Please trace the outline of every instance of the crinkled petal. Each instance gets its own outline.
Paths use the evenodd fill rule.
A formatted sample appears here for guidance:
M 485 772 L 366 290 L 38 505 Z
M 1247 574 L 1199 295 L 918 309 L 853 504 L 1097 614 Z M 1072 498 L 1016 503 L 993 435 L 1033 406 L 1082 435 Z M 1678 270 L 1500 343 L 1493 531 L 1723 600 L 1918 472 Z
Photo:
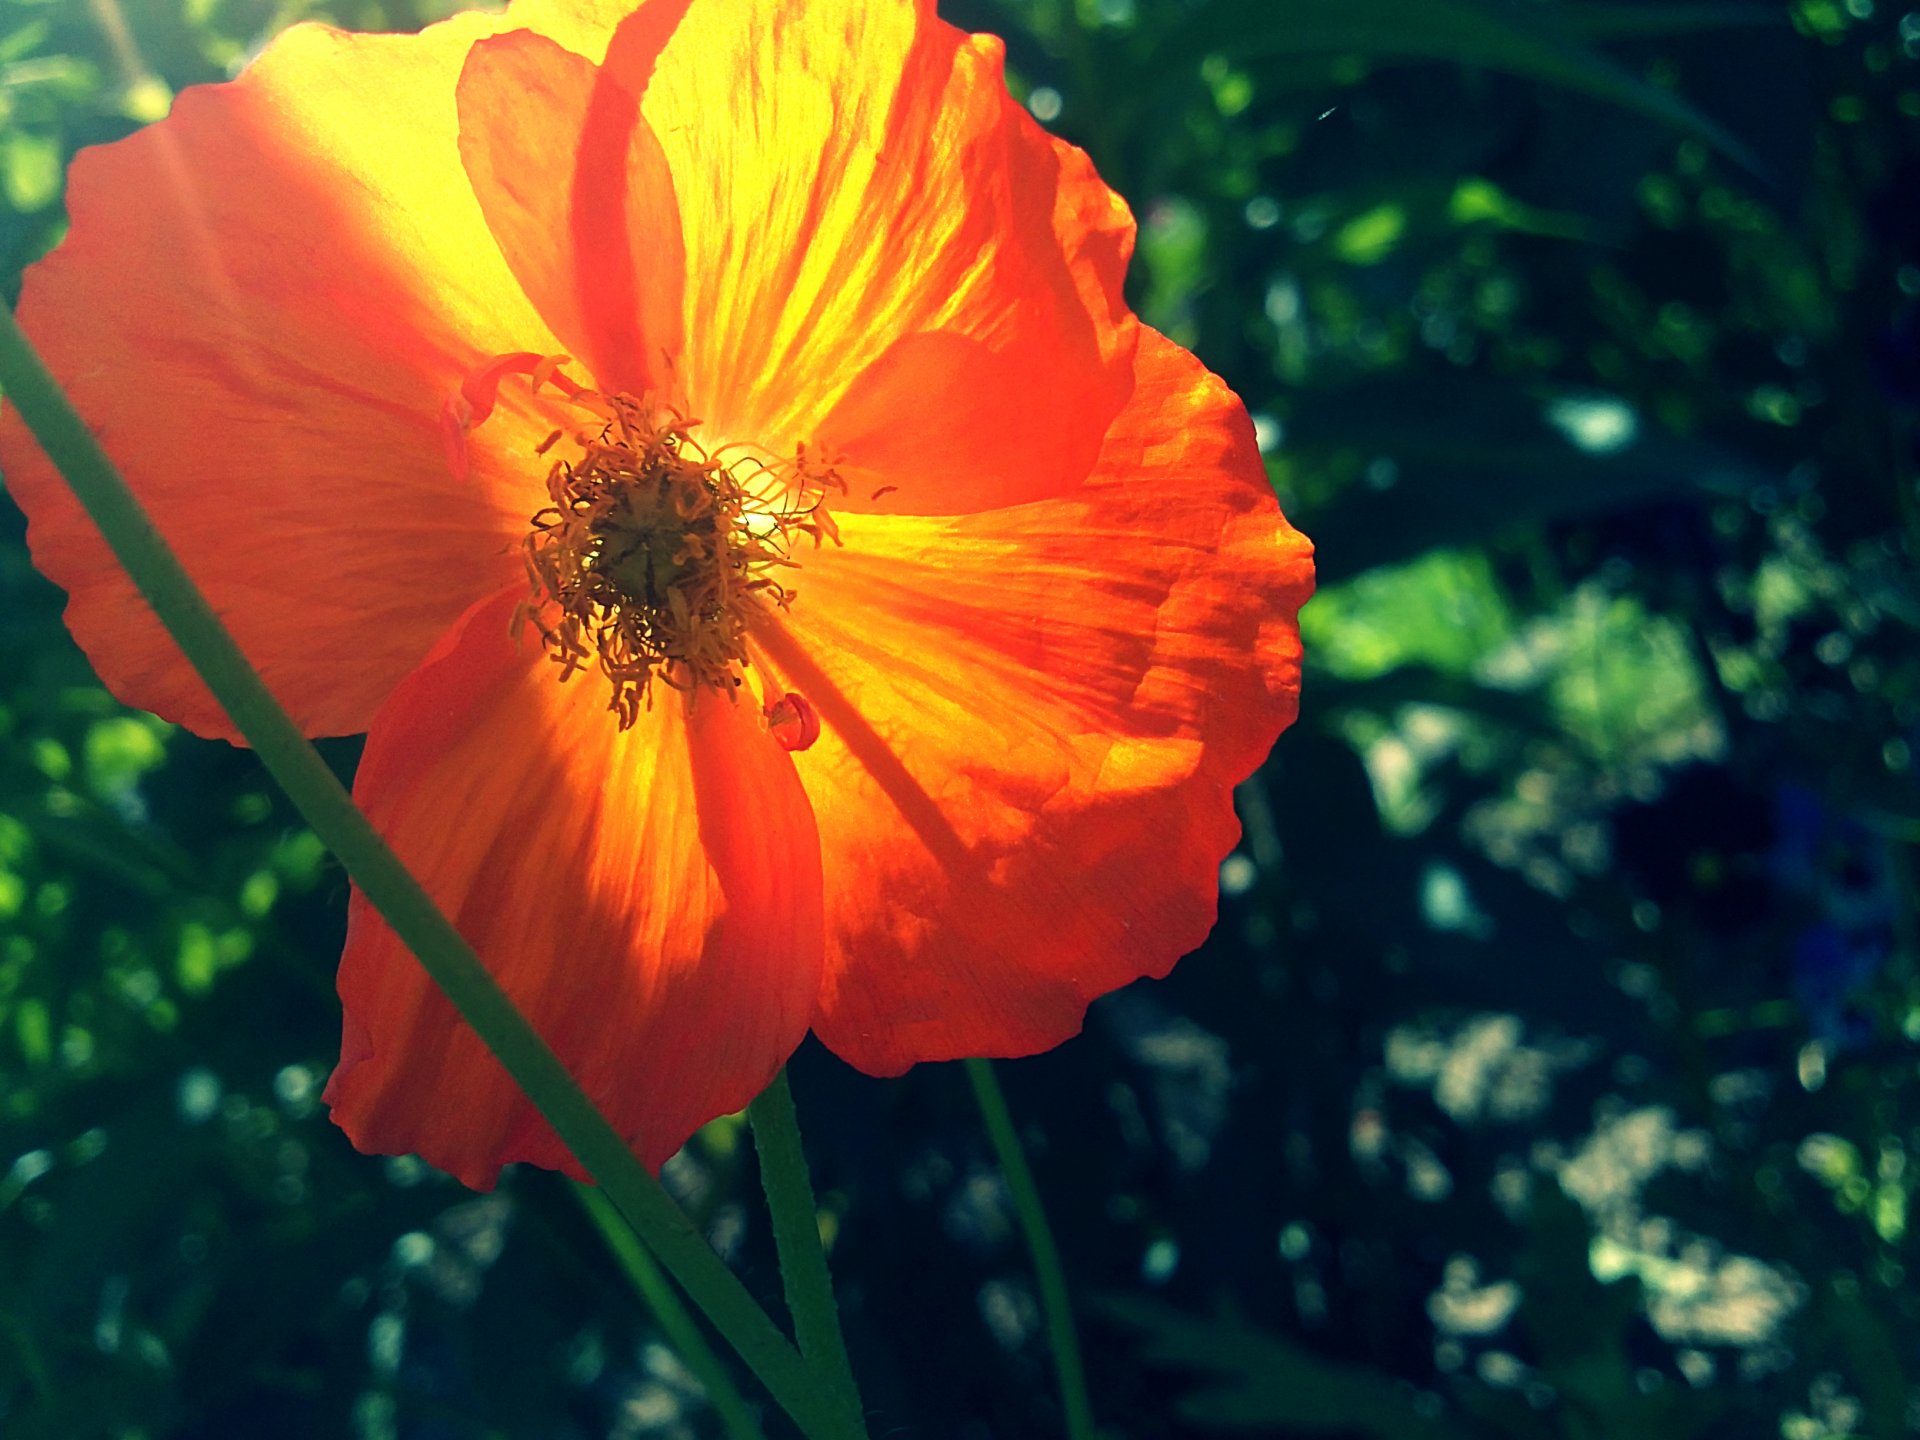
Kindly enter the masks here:
M 1111 420 L 1126 400 L 1136 328 L 1120 297 L 1133 226 L 1124 204 L 1097 180 L 1084 156 L 1046 135 L 1006 93 L 999 40 L 965 35 L 933 17 L 931 4 L 792 5 L 780 0 L 695 0 L 661 54 L 643 105 L 672 168 L 686 249 L 685 392 L 713 442 L 755 443 L 783 456 L 804 441 L 834 457 L 853 486 L 844 508 L 958 514 L 1068 490 L 1084 478 Z
M 823 724 L 817 743 L 795 758 L 819 822 L 827 892 L 828 970 L 815 1030 L 837 1053 L 870 1073 L 894 1073 L 921 1059 L 1036 1052 L 1076 1032 L 1090 999 L 1142 975 L 1160 975 L 1202 940 L 1215 917 L 1218 865 L 1238 836 L 1231 789 L 1258 765 L 1295 711 L 1300 667 L 1296 612 L 1312 589 L 1310 548 L 1278 512 L 1240 402 L 1186 353 L 1150 332 L 1141 341 L 1138 385 L 1085 488 L 1072 496 L 966 517 L 847 516 L 844 549 L 805 558 L 792 611 L 762 641 L 778 684 L 807 698 Z
M 599 387 L 609 391 L 671 393 L 674 366 L 682 345 L 682 281 L 685 263 L 677 204 L 662 148 L 638 108 L 654 62 L 687 0 L 655 0 L 621 26 L 606 64 L 600 66 L 528 30 L 483 40 L 473 48 L 459 80 L 460 150 L 476 195 L 508 265 L 567 351 L 585 365 Z
M 565 684 L 533 639 L 517 646 L 507 635 L 516 597 L 511 591 L 477 606 L 379 712 L 355 782 L 355 797 L 572 1073 L 651 1168 L 657 1168 L 703 1122 L 742 1107 L 766 1085 L 806 1032 L 819 986 L 822 958 L 820 853 L 812 816 L 788 752 L 768 732 L 755 706 L 709 693 L 692 702 L 664 691 L 631 731 L 617 730 L 598 674 L 578 674 Z M 363 1151 L 418 1154 L 477 1188 L 490 1187 L 501 1165 L 521 1160 L 580 1174 L 554 1134 L 357 891 L 339 981 L 345 1012 L 344 1054 L 326 1093 L 336 1119 Z
M 555 347 L 493 244 L 458 157 L 454 85 L 468 47 L 503 19 L 472 14 L 408 37 L 342 34 L 312 25 L 289 30 L 235 83 L 185 90 L 169 118 L 121 142 L 81 153 L 71 171 L 69 238 L 27 275 L 21 309 L 26 328 L 164 534 L 284 704 L 311 734 L 363 731 L 382 699 L 460 613 L 515 573 L 514 544 L 541 498 L 544 467 L 530 455 L 548 422 L 514 399 L 474 438 L 474 478 L 461 484 L 448 473 L 438 428 L 444 402 L 495 353 Z M 0 434 L 8 485 L 28 514 L 35 562 L 70 594 L 68 624 L 120 697 L 208 734 L 233 735 L 230 725 L 148 613 L 38 449 L 10 414 Z

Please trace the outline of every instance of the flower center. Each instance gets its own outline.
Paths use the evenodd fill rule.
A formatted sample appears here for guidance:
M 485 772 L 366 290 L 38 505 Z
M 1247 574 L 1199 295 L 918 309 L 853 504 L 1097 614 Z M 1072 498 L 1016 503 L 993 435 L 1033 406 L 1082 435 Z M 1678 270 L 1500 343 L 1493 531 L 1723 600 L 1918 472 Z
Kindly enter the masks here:
M 696 423 L 646 399 L 581 392 L 573 397 L 601 418 L 572 436 L 580 454 L 555 460 L 546 479 L 550 504 L 534 515 L 522 548 L 533 590 L 516 614 L 515 626 L 531 620 L 564 681 L 580 670 L 596 667 L 612 685 L 611 709 L 625 730 L 649 704 L 655 680 L 679 691 L 736 690 L 748 659 L 746 636 L 770 608 L 786 609 L 796 594 L 786 575 L 798 565 L 791 552 L 796 534 L 839 541 L 824 502 L 828 491 L 845 487 L 832 467 L 810 462 L 803 444 L 789 461 L 770 460 L 748 447 L 724 447 L 709 454 L 692 436 Z M 557 431 L 540 449 L 544 455 L 561 437 Z

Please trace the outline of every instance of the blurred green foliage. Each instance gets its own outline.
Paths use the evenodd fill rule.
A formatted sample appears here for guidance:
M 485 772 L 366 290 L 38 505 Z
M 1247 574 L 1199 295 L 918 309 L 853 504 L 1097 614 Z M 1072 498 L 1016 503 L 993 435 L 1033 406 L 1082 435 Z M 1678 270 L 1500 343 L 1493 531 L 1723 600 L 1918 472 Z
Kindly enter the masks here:
M 1222 927 L 1171 979 L 1099 1005 L 1082 1040 L 1005 1072 L 1081 1298 L 1097 1411 L 1110 1434 L 1289 1433 L 1357 1437 L 1883 1437 L 1920 1429 L 1920 1320 L 1909 1215 L 1920 1136 L 1916 946 L 1920 628 L 1920 12 L 1867 0 L 958 0 L 942 13 L 1008 38 L 1010 82 L 1038 119 L 1087 149 L 1142 222 L 1133 296 L 1145 316 L 1224 373 L 1254 411 L 1275 487 L 1320 548 L 1303 719 L 1241 796 L 1246 842 L 1224 868 Z M 718 1422 L 559 1184 L 526 1174 L 479 1198 L 412 1163 L 356 1156 L 318 1111 L 338 1025 L 330 987 L 346 884 L 245 756 L 118 707 L 64 637 L 57 595 L 29 570 L 17 515 L 0 544 L 0 1434 L 19 1436 L 711 1436 Z M 942 1066 L 872 1083 L 807 1050 L 796 1077 L 875 1433 L 1007 1437 L 1058 1433 L 1026 1264 L 959 1076 Z M 294 20 L 406 29 L 444 13 L 436 0 L 0 0 L 0 270 L 8 279 L 59 238 L 65 161 L 162 114 L 180 86 L 223 79 Z M 758 1293 L 778 1290 L 741 1133 L 718 1121 L 668 1176 Z

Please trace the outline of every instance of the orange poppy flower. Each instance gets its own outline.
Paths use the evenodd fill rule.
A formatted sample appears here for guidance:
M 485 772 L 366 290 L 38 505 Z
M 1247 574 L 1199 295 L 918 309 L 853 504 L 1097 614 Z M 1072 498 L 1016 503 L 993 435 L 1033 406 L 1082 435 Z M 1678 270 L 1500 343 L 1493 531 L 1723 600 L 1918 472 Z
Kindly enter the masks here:
M 1081 153 L 1047 136 L 1006 95 L 1000 42 L 937 21 L 930 0 L 648 0 L 526 0 L 398 38 L 296 26 L 233 83 L 185 92 L 166 121 L 75 161 L 68 240 L 26 278 L 22 321 L 270 687 L 309 734 L 369 733 L 355 796 L 648 1165 L 760 1091 L 807 1032 L 877 1076 L 932 1058 L 1033 1053 L 1076 1033 L 1091 998 L 1171 966 L 1213 923 L 1217 866 L 1238 835 L 1230 795 L 1294 715 L 1310 549 L 1275 506 L 1242 404 L 1188 354 L 1136 322 L 1121 298 L 1133 222 Z M 327 1093 L 336 1119 L 365 1151 L 414 1152 L 481 1188 L 510 1160 L 574 1169 L 559 1142 L 371 909 L 355 896 L 341 973 L 345 1051 Z M 68 623 L 115 694 L 212 737 L 235 734 L 16 421 L 0 442 L 38 564 L 71 593 Z

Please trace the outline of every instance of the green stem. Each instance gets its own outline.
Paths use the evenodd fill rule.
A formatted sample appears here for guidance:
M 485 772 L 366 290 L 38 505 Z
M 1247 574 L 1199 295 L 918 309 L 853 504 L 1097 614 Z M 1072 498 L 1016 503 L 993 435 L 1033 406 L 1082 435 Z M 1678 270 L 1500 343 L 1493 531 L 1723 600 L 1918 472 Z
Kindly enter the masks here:
M 963 1062 L 987 1131 L 1003 1172 L 1034 1263 L 1060 1391 L 1069 1440 L 1094 1440 L 1096 1433 L 1064 1271 L 1033 1176 L 991 1062 L 973 1057 Z
M 38 357 L 11 314 L 0 308 L 0 387 L 63 476 L 146 601 L 276 781 L 366 896 L 644 1241 L 811 1440 L 843 1440 L 856 1434 L 824 1396 L 810 1369 L 604 1117 L 367 820 L 253 669 Z
M 761 1426 L 712 1347 L 660 1268 L 600 1189 L 573 1181 L 572 1191 L 679 1357 L 699 1381 L 732 1440 L 766 1440 Z
M 809 1173 L 785 1068 L 748 1108 L 762 1182 L 769 1206 L 786 1298 L 800 1351 L 847 1419 L 864 1433 L 864 1414 L 842 1334 Z

